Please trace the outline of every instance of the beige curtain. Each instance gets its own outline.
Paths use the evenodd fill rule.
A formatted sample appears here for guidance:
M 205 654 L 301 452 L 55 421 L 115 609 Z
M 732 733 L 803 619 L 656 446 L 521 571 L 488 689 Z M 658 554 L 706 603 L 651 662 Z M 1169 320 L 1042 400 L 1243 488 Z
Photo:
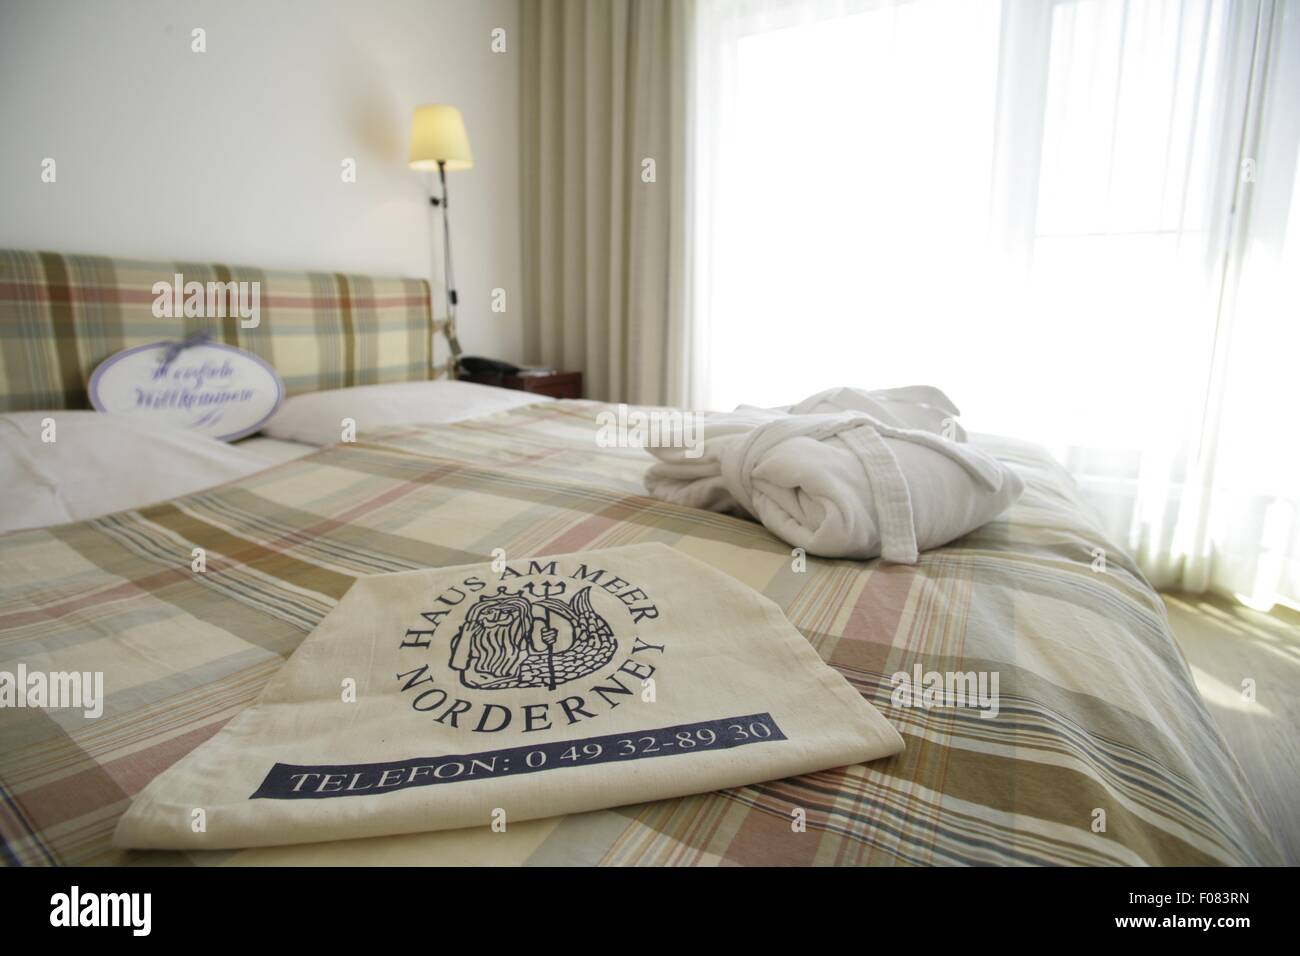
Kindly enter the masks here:
M 687 404 L 690 399 L 688 304 L 690 300 L 686 176 L 688 121 L 686 89 L 690 0 L 524 0 L 523 7 L 523 76 L 525 345 L 529 361 L 583 372 L 589 398 L 647 404 Z

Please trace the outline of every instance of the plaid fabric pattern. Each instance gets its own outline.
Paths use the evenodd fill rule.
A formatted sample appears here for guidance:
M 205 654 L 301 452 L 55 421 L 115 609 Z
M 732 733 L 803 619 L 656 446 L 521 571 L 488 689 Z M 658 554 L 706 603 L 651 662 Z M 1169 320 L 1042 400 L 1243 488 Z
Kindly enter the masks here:
M 1024 475 L 1028 491 L 1006 517 L 910 566 L 812 559 L 799 571 L 788 547 L 754 523 L 659 502 L 640 494 L 645 452 L 596 446 L 596 402 L 555 402 L 449 426 L 383 430 L 204 493 L 87 522 L 0 537 L 0 669 L 104 670 L 107 707 L 98 721 L 69 710 L 0 709 L 0 852 L 9 864 L 152 862 L 228 863 L 813 864 L 1234 864 L 1278 861 L 1251 792 L 1196 691 L 1154 592 L 1084 513 L 1064 472 L 1031 447 L 999 441 L 986 446 Z M 815 648 L 902 732 L 907 751 L 887 760 L 689 798 L 510 825 L 504 834 L 482 828 L 300 847 L 180 854 L 126 853 L 110 847 L 112 829 L 133 794 L 252 702 L 283 661 L 361 575 L 487 560 L 500 547 L 511 559 L 654 540 L 709 563 L 775 600 Z M 972 708 L 903 706 L 892 701 L 890 675 L 919 665 L 926 671 L 992 671 L 1000 676 L 1000 714 L 989 720 Z M 194 547 L 207 550 L 207 573 L 189 569 Z M 1090 567 L 1097 546 L 1110 556 L 1104 573 Z M 805 811 L 806 830 L 792 826 L 795 809 Z
M 89 408 L 86 386 L 95 367 L 119 350 L 160 341 L 181 339 L 201 329 L 209 330 L 213 340 L 240 347 L 265 359 L 284 379 L 287 395 L 357 385 L 432 378 L 432 321 L 429 286 L 424 280 L 303 272 L 273 272 L 226 265 L 183 262 L 149 262 L 0 249 L 0 411 Z M 260 282 L 260 325 L 243 329 L 239 316 L 157 318 L 153 313 L 155 282 L 173 283 L 175 274 L 199 283 Z

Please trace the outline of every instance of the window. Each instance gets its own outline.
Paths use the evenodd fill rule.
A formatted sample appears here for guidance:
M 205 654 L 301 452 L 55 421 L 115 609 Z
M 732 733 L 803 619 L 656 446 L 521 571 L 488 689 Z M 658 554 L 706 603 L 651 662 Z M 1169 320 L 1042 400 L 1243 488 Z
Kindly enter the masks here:
M 1289 247 L 1286 215 L 1295 181 L 1300 27 L 1270 0 L 914 0 L 910 1 L 722 0 L 703 14 L 698 84 L 699 206 L 698 378 L 703 406 L 784 405 L 830 385 L 939 385 L 960 405 L 967 427 L 1033 439 L 1053 449 L 1156 583 L 1200 589 L 1211 576 L 1216 547 L 1234 590 L 1259 590 L 1258 548 L 1228 539 L 1272 540 L 1287 578 L 1295 579 L 1299 472 L 1293 451 L 1260 458 L 1260 431 L 1288 427 L 1270 408 L 1297 404 L 1293 346 L 1281 360 L 1271 346 L 1296 343 L 1280 308 L 1275 278 Z M 1246 475 L 1220 458 L 1221 446 L 1265 467 Z

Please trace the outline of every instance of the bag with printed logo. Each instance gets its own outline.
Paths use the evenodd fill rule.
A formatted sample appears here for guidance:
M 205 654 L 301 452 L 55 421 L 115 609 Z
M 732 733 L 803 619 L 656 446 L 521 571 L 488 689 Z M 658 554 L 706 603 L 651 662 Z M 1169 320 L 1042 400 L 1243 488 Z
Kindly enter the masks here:
M 360 578 L 269 683 L 256 703 L 142 790 L 117 827 L 117 845 L 144 848 L 239 848 L 492 825 L 496 813 L 510 820 L 533 819 L 736 787 L 880 758 L 901 751 L 903 741 L 877 710 L 822 660 L 776 605 L 724 573 L 659 543 L 572 554 Z

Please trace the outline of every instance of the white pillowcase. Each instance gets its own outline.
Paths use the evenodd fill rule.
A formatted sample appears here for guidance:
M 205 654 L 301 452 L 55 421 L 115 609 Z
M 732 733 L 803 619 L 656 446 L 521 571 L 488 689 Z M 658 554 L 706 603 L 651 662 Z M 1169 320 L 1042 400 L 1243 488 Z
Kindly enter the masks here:
M 263 433 L 273 438 L 326 446 L 342 441 L 342 419 L 355 420 L 358 433 L 384 426 L 451 423 L 552 399 L 546 396 L 466 382 L 436 380 L 350 387 L 298 395 L 287 399 L 265 428 Z
M 266 459 L 216 439 L 181 429 L 164 428 L 124 417 L 89 411 L 60 410 L 0 414 L 0 487 L 4 487 L 0 519 L 0 532 L 79 521 L 174 498 L 243 477 L 269 467 Z M 56 440 L 48 443 L 42 440 L 45 418 L 54 420 Z
M 280 440 L 257 435 L 238 441 L 235 446 L 241 450 L 254 454 L 267 463 L 267 467 L 303 457 L 319 450 L 317 446 L 297 442 Z

